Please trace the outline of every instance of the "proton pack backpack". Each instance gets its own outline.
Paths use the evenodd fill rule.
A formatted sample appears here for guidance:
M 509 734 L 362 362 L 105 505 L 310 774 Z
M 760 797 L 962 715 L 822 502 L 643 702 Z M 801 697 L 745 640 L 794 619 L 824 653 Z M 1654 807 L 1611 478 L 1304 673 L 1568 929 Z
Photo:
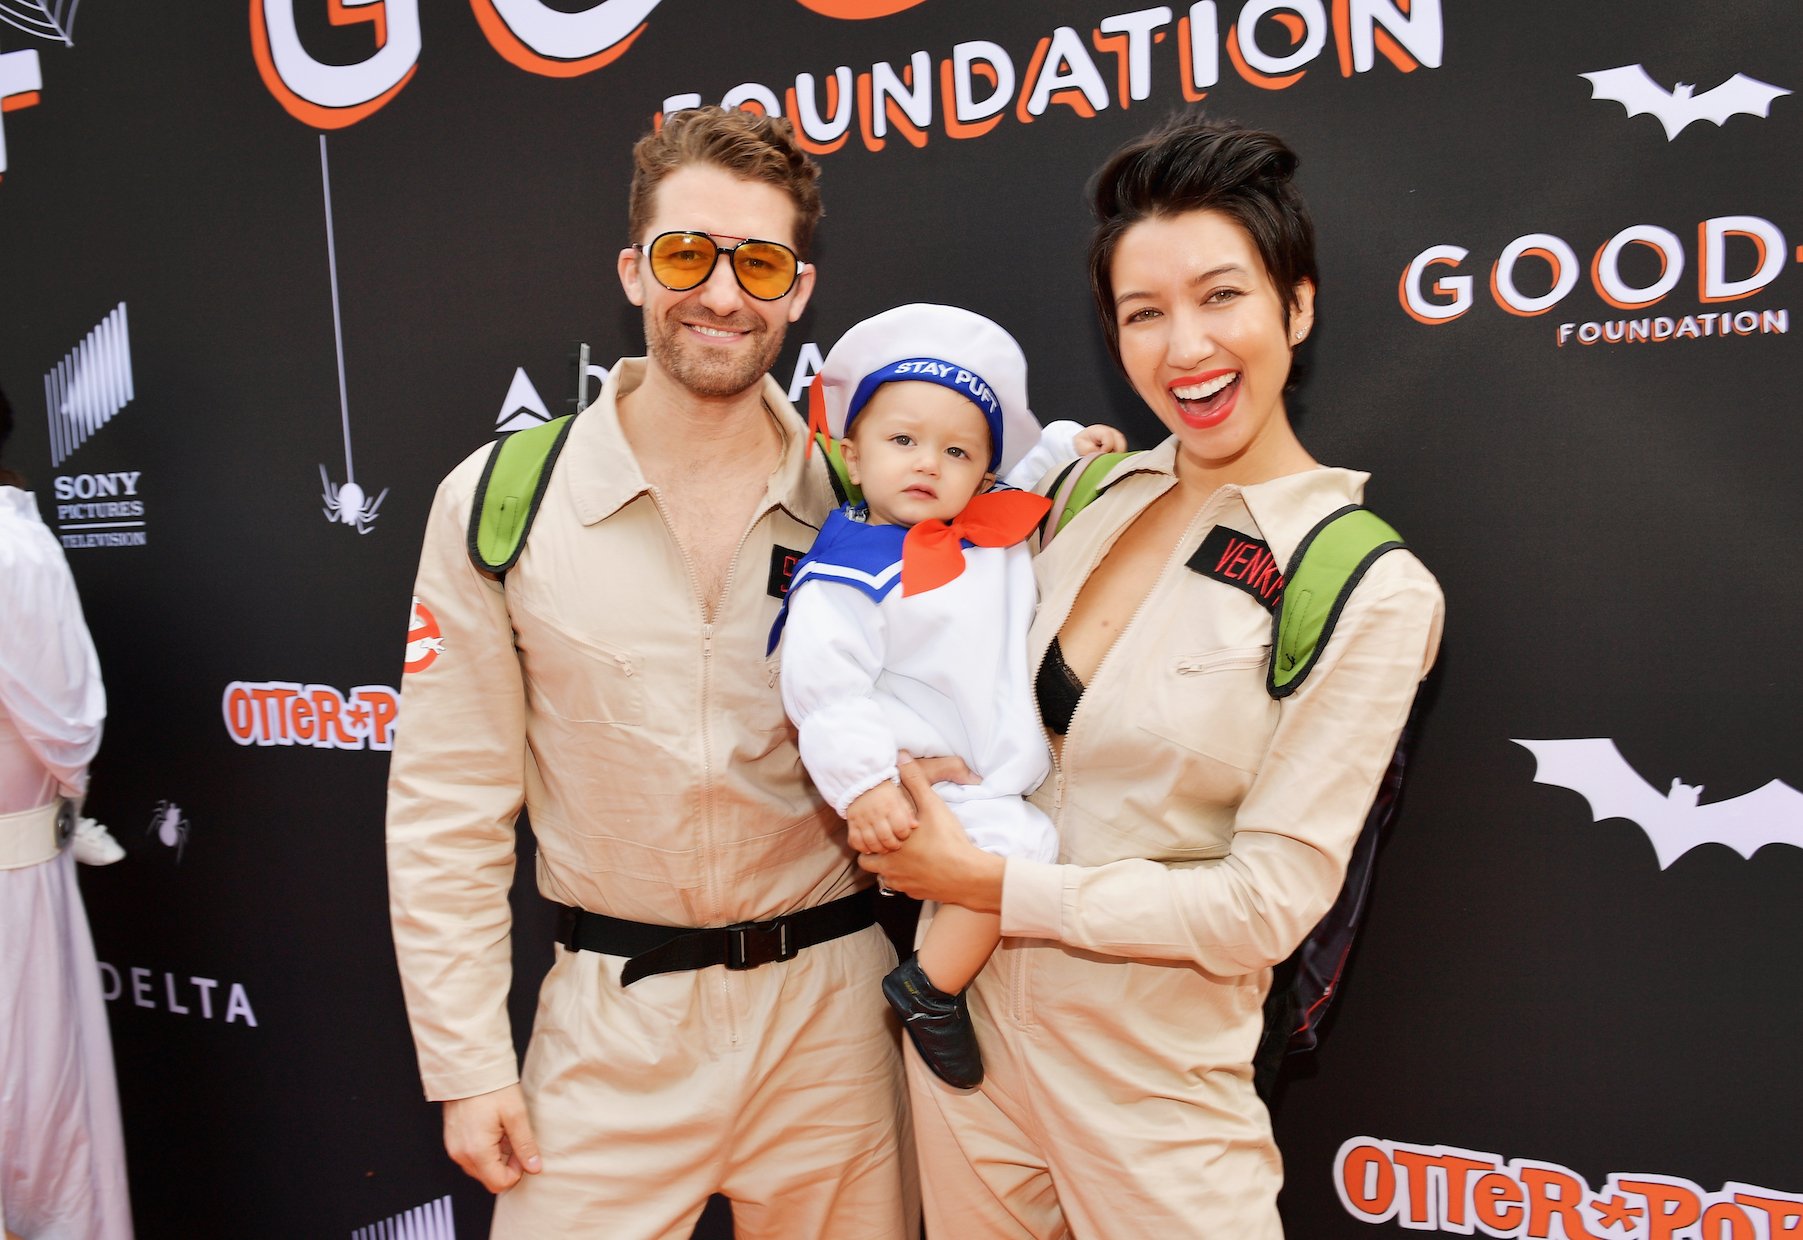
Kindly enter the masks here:
M 503 579 L 519 558 L 550 479 L 552 469 L 566 441 L 576 415 L 569 413 L 547 422 L 507 434 L 496 442 L 483 469 L 474 495 L 467 543 L 470 557 L 477 568 Z
M 473 499 L 467 549 L 476 568 L 503 579 L 519 558 L 549 482 L 553 466 L 564 445 L 576 415 L 567 414 L 542 424 L 507 434 L 496 442 L 480 477 Z M 831 484 L 839 504 L 858 501 L 860 493 L 850 478 L 838 443 L 822 432 L 814 435 L 825 456 Z
M 1265 1028 L 1253 1061 L 1255 1088 L 1268 1104 L 1286 1056 L 1315 1049 L 1322 1021 L 1337 991 L 1367 899 L 1380 839 L 1397 807 L 1412 729 L 1405 727 L 1349 858 L 1344 885 L 1331 908 L 1292 955 L 1275 967 L 1264 1008 Z M 1378 557 L 1405 545 L 1394 529 L 1361 505 L 1348 505 L 1327 516 L 1304 537 L 1289 565 L 1273 615 L 1272 653 L 1267 669 L 1267 692 L 1279 702 L 1297 690 L 1315 666 L 1354 588 Z M 1131 453 L 1112 453 L 1071 462 L 1047 490 L 1054 502 L 1038 534 L 1041 549 L 1106 488 L 1106 480 Z

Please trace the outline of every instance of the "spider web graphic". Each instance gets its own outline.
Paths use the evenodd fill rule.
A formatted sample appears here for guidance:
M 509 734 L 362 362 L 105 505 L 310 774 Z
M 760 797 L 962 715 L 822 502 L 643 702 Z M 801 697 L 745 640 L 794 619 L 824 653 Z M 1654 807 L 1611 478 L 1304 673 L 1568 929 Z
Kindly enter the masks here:
M 72 32 L 79 0 L 0 0 L 0 20 L 26 33 L 73 47 Z

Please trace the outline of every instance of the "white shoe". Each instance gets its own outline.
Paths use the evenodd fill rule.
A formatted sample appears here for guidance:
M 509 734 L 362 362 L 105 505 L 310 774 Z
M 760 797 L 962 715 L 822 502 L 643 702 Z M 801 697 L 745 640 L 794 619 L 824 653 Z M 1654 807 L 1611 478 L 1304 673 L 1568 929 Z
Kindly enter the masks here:
M 124 858 L 126 852 L 107 828 L 91 818 L 80 818 L 74 830 L 69 845 L 78 863 L 97 866 L 112 864 Z

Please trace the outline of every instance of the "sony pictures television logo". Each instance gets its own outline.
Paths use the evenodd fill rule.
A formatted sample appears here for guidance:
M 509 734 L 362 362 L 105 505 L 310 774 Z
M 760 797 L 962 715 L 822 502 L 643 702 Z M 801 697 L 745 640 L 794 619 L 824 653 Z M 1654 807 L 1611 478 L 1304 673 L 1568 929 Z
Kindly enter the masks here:
M 453 1198 L 448 1195 L 354 1231 L 351 1240 L 456 1240 L 453 1212 Z
M 136 398 L 127 305 L 122 301 L 43 376 L 52 466 L 60 467 L 118 416 Z M 147 540 L 143 470 L 57 473 L 52 479 L 53 519 L 64 548 L 144 546 Z

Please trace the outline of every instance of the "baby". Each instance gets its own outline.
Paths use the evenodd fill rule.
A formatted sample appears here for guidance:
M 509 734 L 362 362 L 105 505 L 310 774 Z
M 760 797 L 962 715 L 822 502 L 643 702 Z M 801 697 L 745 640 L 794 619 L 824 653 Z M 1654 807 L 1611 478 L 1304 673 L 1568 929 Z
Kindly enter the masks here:
M 813 782 L 848 822 L 849 843 L 861 853 L 893 851 L 912 833 L 916 814 L 897 781 L 896 753 L 959 756 L 982 782 L 938 787 L 974 844 L 995 854 L 1056 861 L 1059 843 L 1049 818 L 1023 799 L 1049 772 L 1050 758 L 1028 682 L 1026 637 L 1037 599 L 1026 540 L 1050 505 L 1044 498 L 1005 486 L 991 490 L 998 475 L 1031 485 L 1058 459 L 1125 446 L 1112 428 L 1056 423 L 1045 438 L 1027 403 L 1025 358 L 1014 339 L 990 319 L 953 307 L 908 304 L 853 326 L 826 357 L 813 399 L 864 501 L 833 512 L 796 570 L 773 640 L 783 632 L 782 694 Z M 949 905 L 939 909 L 916 953 L 884 978 L 883 988 L 926 1064 L 947 1083 L 969 1089 L 982 1080 L 981 1060 L 963 994 L 999 943 L 1000 917 Z

